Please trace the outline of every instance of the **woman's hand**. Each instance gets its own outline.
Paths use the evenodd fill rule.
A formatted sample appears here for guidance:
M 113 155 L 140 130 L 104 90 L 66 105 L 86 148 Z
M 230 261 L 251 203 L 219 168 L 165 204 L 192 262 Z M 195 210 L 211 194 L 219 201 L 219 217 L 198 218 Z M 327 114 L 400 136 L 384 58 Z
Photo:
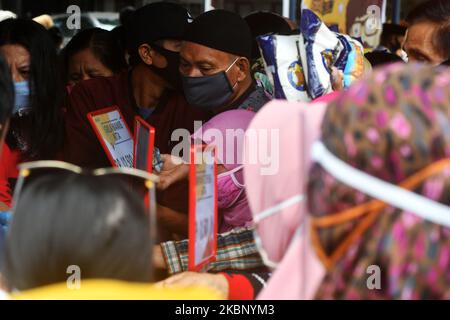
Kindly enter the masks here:
M 171 155 L 163 154 L 165 155 L 161 155 L 161 159 L 163 162 L 163 166 L 161 171 L 158 175 L 160 179 L 156 186 L 158 190 L 165 190 L 175 183 L 183 180 L 188 178 L 189 172 L 189 164 L 184 163 L 182 159 Z
M 200 273 L 192 272 L 185 272 L 173 276 L 156 284 L 163 287 L 179 287 L 200 286 L 204 286 L 209 287 L 215 289 L 227 299 L 229 288 L 227 279 L 221 274 Z
M 332 69 L 331 77 L 332 87 L 334 91 L 339 91 L 344 89 L 344 75 L 342 71 L 341 71 L 337 68 L 333 66 Z
M 158 224 L 159 228 L 164 230 L 162 235 L 163 235 L 162 241 L 175 240 L 175 241 L 185 239 L 188 234 L 188 222 L 189 222 L 187 213 L 179 212 L 167 207 L 157 205 L 157 214 Z

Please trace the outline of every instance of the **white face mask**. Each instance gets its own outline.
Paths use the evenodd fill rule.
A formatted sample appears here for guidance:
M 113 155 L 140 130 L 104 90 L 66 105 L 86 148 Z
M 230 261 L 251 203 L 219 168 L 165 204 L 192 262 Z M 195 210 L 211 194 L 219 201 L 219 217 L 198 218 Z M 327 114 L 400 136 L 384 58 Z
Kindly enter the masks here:
M 413 192 L 387 182 L 370 175 L 351 166 L 337 157 L 328 150 L 322 142 L 318 141 L 313 145 L 312 152 L 312 159 L 321 165 L 323 169 L 336 179 L 341 182 L 353 188 L 362 192 L 371 197 L 382 201 L 392 206 L 414 214 L 423 219 L 443 226 L 450 227 L 450 207 L 427 198 Z
M 272 269 L 274 269 L 278 266 L 279 262 L 275 262 L 270 259 L 268 254 L 264 248 L 261 239 L 258 234 L 257 229 L 257 225 L 262 221 L 274 215 L 279 214 L 283 210 L 304 200 L 304 195 L 297 195 L 265 210 L 254 217 L 254 222 L 255 226 L 254 233 L 254 237 L 256 245 L 263 261 L 266 266 Z M 296 231 L 295 235 L 292 238 L 288 246 L 287 252 L 296 240 L 302 233 L 303 228 L 303 224 L 301 224 Z

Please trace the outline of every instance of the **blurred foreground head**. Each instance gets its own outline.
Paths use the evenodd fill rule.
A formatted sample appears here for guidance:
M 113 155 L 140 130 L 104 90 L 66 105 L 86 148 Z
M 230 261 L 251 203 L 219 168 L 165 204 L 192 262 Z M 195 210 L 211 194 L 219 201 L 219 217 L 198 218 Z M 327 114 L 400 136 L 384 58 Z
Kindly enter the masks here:
M 79 266 L 81 273 L 81 279 L 112 279 L 136 282 L 149 282 L 151 278 L 151 257 L 149 220 L 144 208 L 144 202 L 125 185 L 112 177 L 95 177 L 86 175 L 66 174 L 58 174 L 38 177 L 29 183 L 20 196 L 7 237 L 5 264 L 5 277 L 9 289 L 25 290 L 50 284 L 66 282 L 69 276 L 68 271 L 69 266 Z
M 312 215 L 313 234 L 316 252 L 329 271 L 318 293 L 318 298 L 387 299 L 445 299 L 448 294 L 448 281 L 449 229 L 443 222 L 424 217 L 434 211 L 422 209 L 418 211 L 396 208 L 401 205 L 373 203 L 371 197 L 356 187 L 351 187 L 333 173 L 337 172 L 316 163 L 309 172 L 308 197 L 308 206 Z M 450 202 L 450 91 L 450 75 L 446 69 L 414 64 L 405 65 L 396 64 L 375 71 L 369 76 L 353 85 L 328 107 L 322 126 L 322 143 L 334 157 L 355 169 L 392 185 L 401 187 L 421 196 L 421 203 L 449 206 Z M 369 290 L 366 284 L 367 276 L 366 269 L 372 265 L 380 266 L 385 281 L 380 290 Z M 362 188 L 370 183 L 359 180 Z M 325 161 L 326 157 L 322 155 L 320 161 Z M 406 201 L 406 196 L 398 197 Z
M 118 39 L 115 38 L 113 33 L 99 28 L 93 28 L 80 31 L 74 36 L 62 51 L 63 64 L 65 80 L 69 85 L 74 85 L 82 80 L 86 80 L 98 77 L 108 77 L 119 73 L 127 68 L 125 57 L 125 53 L 119 44 Z

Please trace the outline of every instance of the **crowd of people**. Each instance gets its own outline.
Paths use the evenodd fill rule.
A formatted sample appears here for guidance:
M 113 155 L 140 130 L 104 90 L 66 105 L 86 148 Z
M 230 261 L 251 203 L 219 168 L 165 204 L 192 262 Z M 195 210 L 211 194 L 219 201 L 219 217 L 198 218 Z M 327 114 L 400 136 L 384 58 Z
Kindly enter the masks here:
M 410 12 L 405 26 L 385 24 L 380 46 L 365 54 L 364 69 L 350 86 L 344 86 L 343 72 L 328 64 L 333 91 L 309 102 L 274 100 L 276 87 L 258 46 L 257 37 L 268 34 L 298 35 L 298 24 L 271 12 L 256 12 L 246 17 L 224 10 L 212 10 L 193 18 L 183 6 L 169 2 L 157 2 L 129 11 L 122 25 L 111 31 L 96 28 L 79 31 L 61 51 L 55 43 L 52 32 L 34 20 L 11 17 L 0 22 L 0 292 L 6 298 L 276 299 L 450 299 L 450 1 L 428 0 Z M 173 132 L 187 129 L 192 139 L 208 145 L 217 143 L 207 133 L 210 128 L 222 133 L 225 140 L 218 146 L 217 181 L 218 228 L 216 257 L 199 272 L 191 272 L 188 267 L 189 165 L 184 156 L 172 154 L 177 145 Z M 119 109 L 128 127 L 133 129 L 136 115 L 155 128 L 155 146 L 162 153 L 163 169 L 156 173 L 156 232 L 146 208 L 144 181 L 124 173 L 118 176 L 94 174 L 95 169 L 111 167 L 111 163 L 90 122 L 87 114 L 113 106 Z M 251 152 L 256 146 L 248 142 L 248 131 L 257 132 L 276 130 L 276 148 L 269 138 L 259 141 L 257 148 L 276 152 L 277 170 L 274 174 L 261 174 L 266 161 L 251 162 L 226 156 Z M 82 284 L 78 291 L 67 287 L 68 267 L 80 267 Z M 65 161 L 67 168 L 44 166 L 43 160 Z M 379 278 L 369 282 L 373 270 L 379 270 Z M 227 129 L 238 133 L 237 137 L 226 135 Z M 136 188 L 125 187 L 131 178 Z M 18 166 L 33 162 L 25 171 Z

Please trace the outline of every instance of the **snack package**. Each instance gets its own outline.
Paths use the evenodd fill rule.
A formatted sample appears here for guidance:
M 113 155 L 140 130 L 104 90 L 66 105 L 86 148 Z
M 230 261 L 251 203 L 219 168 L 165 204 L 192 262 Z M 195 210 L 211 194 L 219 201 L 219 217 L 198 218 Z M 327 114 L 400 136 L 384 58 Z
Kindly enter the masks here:
M 300 53 L 300 48 L 302 41 L 302 37 L 298 35 L 267 35 L 259 37 L 257 41 L 260 47 L 262 56 L 264 59 L 267 75 L 274 88 L 274 97 L 277 99 L 286 99 L 290 101 L 311 101 L 308 95 Z
M 280 35 L 268 35 L 262 36 L 257 39 L 265 64 L 268 77 L 274 88 L 274 98 L 279 99 L 284 99 L 291 101 L 309 102 L 333 91 L 331 79 L 331 68 L 335 66 L 344 73 L 344 88 L 349 87 L 353 81 L 361 76 L 364 71 L 364 50 L 362 44 L 348 36 L 333 32 L 324 24 L 314 12 L 305 8 L 302 12 L 302 18 L 299 35 L 284 36 Z
M 310 97 L 314 99 L 318 98 L 333 91 L 331 81 L 331 67 L 339 54 L 343 49 L 342 45 L 337 36 L 337 34 L 329 30 L 313 11 L 305 9 L 302 13 L 300 28 L 301 34 L 304 40 L 304 45 L 300 47 L 300 51 L 302 60 L 305 64 L 304 71 Z
M 339 70 L 343 71 L 344 75 L 344 88 L 349 87 L 354 81 L 358 79 L 363 75 L 364 71 L 364 48 L 362 44 L 354 39 L 347 35 L 343 35 L 337 34 L 338 38 L 345 49 L 340 52 L 340 55 L 334 64 Z

